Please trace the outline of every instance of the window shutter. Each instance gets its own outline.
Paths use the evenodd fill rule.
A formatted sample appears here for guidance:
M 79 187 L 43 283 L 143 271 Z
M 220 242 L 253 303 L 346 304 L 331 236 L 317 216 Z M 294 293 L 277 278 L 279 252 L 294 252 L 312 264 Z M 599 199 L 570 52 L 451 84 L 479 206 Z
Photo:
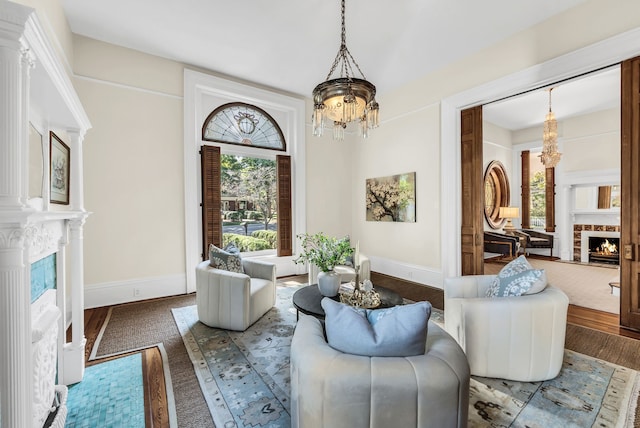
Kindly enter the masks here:
M 280 257 L 293 255 L 292 216 L 291 175 L 291 156 L 281 155 L 276 156 L 277 172 L 277 196 L 278 200 L 277 209 L 277 221 L 278 245 L 277 256 Z
M 555 168 L 545 168 L 545 194 L 546 224 L 545 231 L 550 232 L 555 232 Z
M 221 194 L 221 161 L 220 148 L 218 147 L 204 145 L 201 148 L 202 205 L 203 255 L 203 260 L 208 258 L 208 249 L 210 243 L 220 247 L 222 246 Z
M 522 229 L 529 229 L 530 227 L 531 189 L 530 183 L 531 179 L 530 174 L 530 151 L 526 150 L 521 152 L 521 208 L 522 212 L 521 219 L 521 225 Z
M 611 208 L 611 194 L 612 186 L 598 186 L 598 209 L 607 209 Z

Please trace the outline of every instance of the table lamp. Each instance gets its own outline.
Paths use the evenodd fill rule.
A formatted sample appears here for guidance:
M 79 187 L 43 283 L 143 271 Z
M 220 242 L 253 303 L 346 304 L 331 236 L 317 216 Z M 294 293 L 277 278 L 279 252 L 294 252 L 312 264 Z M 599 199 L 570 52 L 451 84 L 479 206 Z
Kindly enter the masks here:
M 514 232 L 515 228 L 512 223 L 511 218 L 519 218 L 519 207 L 499 207 L 499 218 L 506 218 L 507 222 L 504 227 L 503 231 L 508 234 Z

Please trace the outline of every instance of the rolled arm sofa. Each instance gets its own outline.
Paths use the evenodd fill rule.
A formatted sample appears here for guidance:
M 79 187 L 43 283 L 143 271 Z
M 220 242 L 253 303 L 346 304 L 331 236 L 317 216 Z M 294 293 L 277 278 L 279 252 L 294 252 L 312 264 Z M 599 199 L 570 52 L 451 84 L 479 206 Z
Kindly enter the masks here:
M 429 322 L 425 354 L 411 357 L 369 357 L 343 353 L 330 347 L 325 339 L 322 324 L 315 318 L 302 314 L 295 330 L 291 345 L 291 425 L 295 428 L 360 428 L 379 427 L 428 428 L 467 427 L 470 373 L 465 355 L 453 338 L 433 322 Z

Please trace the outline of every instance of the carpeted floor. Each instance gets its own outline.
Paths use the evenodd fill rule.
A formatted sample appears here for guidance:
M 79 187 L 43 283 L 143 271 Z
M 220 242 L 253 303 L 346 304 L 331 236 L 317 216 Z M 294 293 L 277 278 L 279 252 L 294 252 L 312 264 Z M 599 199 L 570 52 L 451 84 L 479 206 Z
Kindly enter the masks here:
M 527 259 L 535 269 L 545 269 L 550 283 L 564 291 L 569 298 L 571 304 L 615 314 L 620 314 L 620 296 L 612 294 L 609 282 L 619 274 L 616 267 L 585 265 L 540 259 L 531 257 Z M 485 274 L 497 274 L 506 263 L 495 263 L 487 262 L 485 266 Z
M 179 427 L 214 427 L 213 422 L 182 339 L 172 316 L 171 308 L 195 305 L 195 294 L 115 306 L 112 310 L 109 322 L 99 344 L 96 355 L 101 356 L 156 344 L 163 343 L 168 354 L 176 405 L 178 423 Z M 640 341 L 612 335 L 577 326 L 569 325 L 567 331 L 566 348 L 575 351 L 640 371 Z M 421 296 L 437 296 L 442 290 L 417 285 L 410 298 L 414 300 L 422 300 Z M 306 277 L 293 277 L 280 280 L 294 284 L 304 282 Z M 637 416 L 635 421 L 640 422 Z

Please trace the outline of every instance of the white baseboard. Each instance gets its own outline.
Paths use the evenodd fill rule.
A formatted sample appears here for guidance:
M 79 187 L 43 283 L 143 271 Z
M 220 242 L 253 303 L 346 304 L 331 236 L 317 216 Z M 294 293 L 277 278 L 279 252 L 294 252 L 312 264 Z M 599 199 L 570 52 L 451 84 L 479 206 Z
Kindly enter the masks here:
M 175 295 L 186 294 L 186 274 L 177 274 L 158 277 L 143 278 L 121 281 L 117 281 L 86 285 L 84 298 L 85 308 L 92 308 L 112 305 Z
M 91 284 L 85 286 L 84 305 L 86 309 L 119 304 L 155 298 L 178 295 L 187 293 L 185 273 L 173 275 Z M 422 266 L 410 264 L 374 256 L 370 256 L 372 271 L 429 286 L 442 289 L 442 272 Z M 293 264 L 289 259 L 280 263 L 278 267 L 278 276 L 283 276 L 304 273 L 304 266 Z
M 369 256 L 371 263 L 371 270 L 380 273 L 409 281 L 441 289 L 443 288 L 443 276 L 441 271 L 418 265 L 411 264 L 375 256 Z

